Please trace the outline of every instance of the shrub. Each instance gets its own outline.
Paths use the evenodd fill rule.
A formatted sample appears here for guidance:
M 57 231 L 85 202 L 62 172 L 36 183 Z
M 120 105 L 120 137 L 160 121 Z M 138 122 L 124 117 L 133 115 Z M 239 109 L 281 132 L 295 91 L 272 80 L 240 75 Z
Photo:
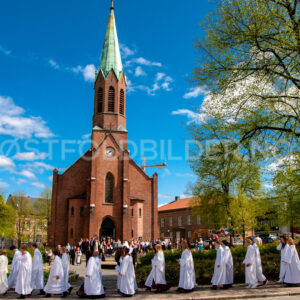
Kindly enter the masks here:
M 195 268 L 196 280 L 198 284 L 210 284 L 213 273 L 216 254 L 216 250 L 206 250 L 202 251 L 193 251 L 194 264 Z M 280 268 L 280 251 L 276 250 L 276 245 L 272 244 L 269 244 L 260 246 L 260 250 L 263 270 L 264 275 L 269 279 L 273 280 L 278 279 Z M 169 285 L 177 285 L 179 280 L 180 267 L 177 261 L 181 255 L 181 251 L 175 250 L 168 250 L 164 252 L 166 265 L 166 279 Z M 241 265 L 244 259 L 247 251 L 246 247 L 241 246 L 231 247 L 234 263 L 234 283 L 241 283 L 245 282 L 245 266 Z M 141 257 L 136 268 L 136 277 L 139 286 L 143 286 L 151 270 L 151 260 L 154 256 L 154 252 L 150 252 L 144 256 Z M 298 252 L 300 251 L 300 247 L 298 246 Z

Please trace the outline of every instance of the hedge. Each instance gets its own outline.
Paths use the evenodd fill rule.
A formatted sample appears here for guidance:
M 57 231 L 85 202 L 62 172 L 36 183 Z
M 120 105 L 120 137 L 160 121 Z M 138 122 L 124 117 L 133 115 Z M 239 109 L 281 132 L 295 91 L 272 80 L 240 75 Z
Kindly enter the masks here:
M 197 283 L 206 285 L 211 283 L 211 279 L 213 275 L 216 254 L 216 250 L 206 250 L 202 251 L 192 251 L 193 256 Z M 277 280 L 279 275 L 280 267 L 280 251 L 276 250 L 276 245 L 272 244 L 260 246 L 260 250 L 263 270 L 264 275 L 271 280 Z M 181 257 L 181 251 L 175 250 L 168 250 L 164 252 L 166 267 L 166 279 L 169 285 L 175 286 L 178 284 L 179 278 L 180 267 L 177 261 L 175 261 Z M 245 268 L 242 264 L 245 257 L 247 248 L 242 246 L 231 247 L 234 263 L 234 283 L 241 283 L 245 282 Z M 143 287 L 146 280 L 151 270 L 151 260 L 154 256 L 154 252 L 150 252 L 139 259 L 139 261 L 136 267 L 136 276 L 139 287 Z M 298 247 L 298 252 L 300 251 L 300 247 Z

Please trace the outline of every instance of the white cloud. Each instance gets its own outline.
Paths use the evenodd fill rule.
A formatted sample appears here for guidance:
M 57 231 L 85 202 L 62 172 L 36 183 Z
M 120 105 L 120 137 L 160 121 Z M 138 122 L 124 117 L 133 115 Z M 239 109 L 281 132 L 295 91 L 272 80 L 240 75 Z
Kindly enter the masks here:
M 130 56 L 134 55 L 136 51 L 131 49 L 127 46 L 124 44 L 120 44 L 120 46 L 121 54 L 124 59 L 128 57 L 129 56 Z
M 33 136 L 40 138 L 46 138 L 54 136 L 50 129 L 46 126 L 46 122 L 40 117 L 29 116 L 29 117 L 24 116 L 25 110 L 20 107 L 15 105 L 11 97 L 6 97 L 0 96 L 0 112 L 1 110 L 0 119 L 0 134 L 9 135 L 16 137 L 23 138 L 29 138 Z
M 195 123 L 204 123 L 206 120 L 206 114 L 204 113 L 197 113 L 187 109 L 178 109 L 177 111 L 173 111 L 172 114 L 173 115 L 180 115 L 185 116 L 190 120 L 186 123 L 189 124 L 194 122 Z
M 139 58 L 133 58 L 133 59 L 126 62 L 125 65 L 125 66 L 129 66 L 133 63 L 146 66 L 151 66 L 162 67 L 162 64 L 159 62 L 153 62 L 142 57 L 137 57 Z
M 36 187 L 42 189 L 46 187 L 43 183 L 39 182 L 32 182 L 31 184 Z
M 160 194 L 159 192 L 158 197 L 158 198 L 167 199 L 175 199 L 175 197 L 171 195 L 165 194 Z
M 5 188 L 9 187 L 9 184 L 1 180 L 3 179 L 0 179 L 0 180 L 0 188 Z
M 95 78 L 95 74 L 97 69 L 96 69 L 95 65 L 91 64 L 89 64 L 84 67 L 80 65 L 76 67 L 70 68 L 66 68 L 66 70 L 70 70 L 75 73 L 80 73 L 82 74 L 85 81 L 90 82 L 94 82 Z
M 60 67 L 58 63 L 54 60 L 53 59 L 49 59 L 48 62 L 52 68 L 57 69 L 61 68 Z
M 274 185 L 272 184 L 265 183 L 264 186 L 267 190 L 273 189 L 274 187 Z
M 34 160 L 42 159 L 42 160 L 46 158 L 47 157 L 47 153 L 41 153 L 37 154 L 33 152 L 18 152 L 13 158 L 17 160 L 33 161 Z
M 23 184 L 27 182 L 25 179 L 21 178 L 19 180 L 18 178 L 17 184 L 19 185 Z
M 14 168 L 15 167 L 15 163 L 9 158 L 5 156 L 1 155 L 0 156 L 0 168 L 6 169 L 10 168 Z
M 55 168 L 54 167 L 48 164 L 41 162 L 34 162 L 32 166 L 32 167 L 37 168 L 41 168 L 46 170 L 51 171 Z
M 53 180 L 53 175 L 50 175 L 48 178 L 48 180 L 52 182 Z
M 159 72 L 156 74 L 155 81 L 158 82 L 159 81 L 166 76 L 166 74 L 161 72 Z
M 184 94 L 183 98 L 184 97 L 186 99 L 192 98 L 196 98 L 200 96 L 201 95 L 206 95 L 207 93 L 203 87 L 196 87 L 194 88 L 190 88 L 188 92 Z
M 87 133 L 87 134 L 82 135 L 81 139 L 84 140 L 92 138 L 91 137 L 91 133 Z
M 164 168 L 163 171 L 162 175 L 160 176 L 165 177 L 171 175 L 171 173 L 169 169 L 168 168 Z
M 135 70 L 135 75 L 136 77 L 145 76 L 147 75 L 145 71 L 143 70 L 141 66 L 137 66 Z
M 0 52 L 4 54 L 4 55 L 8 55 L 7 56 L 11 54 L 11 52 L 12 51 L 8 50 L 1 45 L 0 46 Z
M 26 177 L 30 179 L 35 179 L 36 177 L 33 172 L 32 172 L 28 170 L 24 170 L 20 172 L 19 175 Z

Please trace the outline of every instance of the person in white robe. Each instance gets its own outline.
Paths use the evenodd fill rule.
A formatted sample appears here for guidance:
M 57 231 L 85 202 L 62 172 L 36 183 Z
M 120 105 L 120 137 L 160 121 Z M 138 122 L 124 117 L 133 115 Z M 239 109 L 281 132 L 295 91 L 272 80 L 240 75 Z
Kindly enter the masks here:
M 212 285 L 212 289 L 217 289 L 217 286 L 220 285 L 224 285 L 225 283 L 226 276 L 225 261 L 224 250 L 219 240 L 216 240 L 215 243 L 215 247 L 217 248 L 217 252 L 216 257 L 214 268 L 214 273 L 211 281 Z
M 43 291 L 44 287 L 44 278 L 43 261 L 41 253 L 38 248 L 36 243 L 32 244 L 32 246 L 34 253 L 32 265 L 32 282 L 31 280 L 33 290 L 38 290 L 40 291 L 39 295 L 43 295 L 46 293 Z
M 182 253 L 181 257 L 178 261 L 180 265 L 180 277 L 177 292 L 192 292 L 197 285 L 196 283 L 196 279 L 194 266 L 193 257 L 187 241 L 183 240 L 181 245 L 182 249 Z
M 12 261 L 10 270 L 10 274 L 8 278 L 8 285 L 9 289 L 13 289 L 15 288 L 18 272 L 19 272 L 20 262 L 17 258 L 22 255 L 20 251 L 14 246 L 12 246 L 11 245 L 10 250 L 14 252 L 14 256 Z
M 258 282 L 263 282 L 263 285 L 265 285 L 269 282 L 268 281 L 264 275 L 263 273 L 261 260 L 260 251 L 258 246 L 260 241 L 259 241 L 257 237 L 254 240 L 253 246 L 255 250 L 256 258 L 256 274 Z
M 125 296 L 133 296 L 135 293 L 137 288 L 136 283 L 135 273 L 134 269 L 133 260 L 131 256 L 129 254 L 130 248 L 126 248 L 122 251 L 125 252 L 122 256 L 123 256 L 121 264 L 119 274 L 120 272 L 120 293 Z
M 229 243 L 227 240 L 223 240 L 222 243 L 222 244 L 224 251 L 225 270 L 225 283 L 223 286 L 224 290 L 225 289 L 231 288 L 234 281 L 234 270 L 233 259 L 231 251 L 229 247 Z
M 295 244 L 294 240 L 290 237 L 287 242 L 289 246 L 288 250 L 284 259 L 287 265 L 286 266 L 286 271 L 284 281 L 288 286 L 291 286 L 296 285 L 300 283 L 300 264 L 299 257 Z
M 19 262 L 20 260 L 20 265 L 15 288 L 15 292 L 20 295 L 18 299 L 23 299 L 27 297 L 25 296 L 31 295 L 32 291 L 31 281 L 32 271 L 32 258 L 30 254 L 27 250 L 27 246 L 23 246 L 22 245 L 21 250 L 22 255 L 16 258 Z
M 286 271 L 286 265 L 285 258 L 287 254 L 289 248 L 289 244 L 287 242 L 287 237 L 284 235 L 283 234 L 280 238 L 280 243 L 277 247 L 277 250 L 280 251 L 281 251 L 280 270 L 279 278 L 278 283 L 283 283 Z
M 256 275 L 256 255 L 255 250 L 252 244 L 253 243 L 251 239 L 249 238 L 246 239 L 247 251 L 246 256 L 242 264 L 245 265 L 245 280 L 248 285 L 246 288 L 256 288 L 258 284 L 258 281 Z
M 7 277 L 8 269 L 8 263 L 7 254 L 5 250 L 1 250 L 3 251 L 0 251 L 0 295 L 4 295 L 7 293 L 8 289 L 8 281 Z
M 105 295 L 104 288 L 102 283 L 101 268 L 101 263 L 99 257 L 98 259 L 99 252 L 95 251 L 92 256 L 89 260 L 87 266 L 84 281 L 84 292 L 86 296 L 93 296 L 93 298 L 98 297 L 96 298 L 101 298 L 105 297 Z
M 64 276 L 65 290 L 66 291 L 70 294 L 72 290 L 73 289 L 69 283 L 69 257 L 67 249 L 64 246 L 62 249 L 62 256 L 61 261 L 62 259 L 62 264 L 64 272 Z
M 51 268 L 47 283 L 44 289 L 46 296 L 44 297 L 51 297 L 51 295 L 55 295 L 62 294 L 62 297 L 67 297 L 68 293 L 65 288 L 64 273 L 64 272 L 61 259 L 59 256 L 59 252 L 57 249 L 53 250 L 54 260 L 51 266 Z
M 145 285 L 151 292 L 151 288 L 156 289 L 157 292 L 162 292 L 168 290 L 168 286 L 166 282 L 165 275 L 165 262 L 164 255 L 161 244 L 157 244 L 155 247 L 155 255 L 152 261 L 152 269 L 145 283 Z

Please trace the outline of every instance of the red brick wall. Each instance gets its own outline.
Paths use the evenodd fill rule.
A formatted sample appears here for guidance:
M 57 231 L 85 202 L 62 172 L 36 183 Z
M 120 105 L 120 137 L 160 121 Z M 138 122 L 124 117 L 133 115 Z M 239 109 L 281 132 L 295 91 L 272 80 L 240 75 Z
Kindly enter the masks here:
M 59 175 L 54 171 L 53 178 L 53 192 L 52 199 L 51 220 L 49 228 L 49 245 L 65 244 L 67 242 L 68 234 L 68 199 L 80 195 L 87 194 L 87 198 L 89 197 L 88 193 L 89 189 L 89 182 L 91 171 L 91 165 L 90 161 L 82 157 L 63 173 L 64 174 Z M 84 224 L 78 219 L 78 226 L 84 227 Z M 85 157 L 90 158 L 91 154 L 88 151 Z

